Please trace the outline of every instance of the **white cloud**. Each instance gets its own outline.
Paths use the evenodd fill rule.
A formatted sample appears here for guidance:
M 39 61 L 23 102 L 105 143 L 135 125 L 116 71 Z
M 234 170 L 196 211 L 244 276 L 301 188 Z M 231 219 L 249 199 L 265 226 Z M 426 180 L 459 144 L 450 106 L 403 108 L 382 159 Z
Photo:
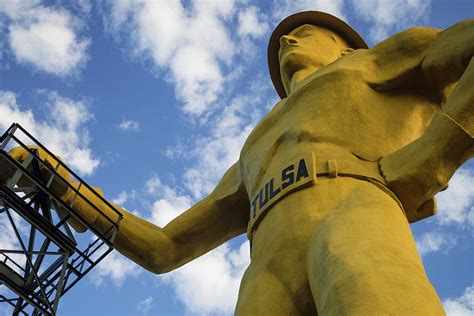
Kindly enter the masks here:
M 292 14 L 303 11 L 313 10 L 326 12 L 335 16 L 341 19 L 346 19 L 343 10 L 344 0 L 284 0 L 282 1 L 276 1 L 274 5 L 274 10 L 273 15 L 277 23 L 286 17 Z
M 192 9 L 186 10 L 179 0 L 161 2 L 155 1 L 139 2 L 115 1 L 109 3 L 111 8 L 104 10 L 112 13 L 105 18 L 107 29 L 118 39 L 126 28 L 131 40 L 136 56 L 145 56 L 159 69 L 166 70 L 168 80 L 174 83 L 176 95 L 184 104 L 184 112 L 199 115 L 207 111 L 211 103 L 217 100 L 218 96 L 222 91 L 225 79 L 221 64 L 227 64 L 233 59 L 234 45 L 231 41 L 225 21 L 234 14 L 234 1 L 192 1 Z
M 136 5 L 136 1 L 134 4 L 133 0 L 123 0 L 121 1 L 114 1 L 109 7 L 103 8 L 103 14 L 107 14 L 104 18 L 104 24 L 105 30 L 109 33 L 113 35 L 119 35 L 127 21 L 133 13 L 134 7 Z
M 188 196 L 182 196 L 176 195 L 175 191 L 170 191 L 165 197 L 157 201 L 153 204 L 152 215 L 150 221 L 157 225 L 162 227 L 169 223 L 169 222 L 191 206 L 192 205 L 191 200 Z
M 357 15 L 365 21 L 372 24 L 370 28 L 369 35 L 372 41 L 377 42 L 384 39 L 395 32 L 418 23 L 422 23 L 428 17 L 431 7 L 431 1 L 419 0 L 395 0 L 391 1 L 379 0 L 353 0 L 351 1 Z
M 250 261 L 249 254 L 249 242 L 247 241 L 241 245 L 239 249 L 235 250 L 231 250 L 227 243 L 175 271 L 163 276 L 163 280 L 173 285 L 178 299 L 184 304 L 187 311 L 193 313 L 204 315 L 232 315 L 236 304 L 240 282 L 244 272 Z
M 261 18 L 265 18 L 260 14 L 258 7 L 250 6 L 241 11 L 238 16 L 238 26 L 237 33 L 241 36 L 250 36 L 256 38 L 260 38 L 264 35 L 269 31 L 269 25 Z
M 83 13 L 88 14 L 89 14 L 92 8 L 92 4 L 90 0 L 76 0 L 76 4 L 80 9 Z
M 62 77 L 78 74 L 79 69 L 83 67 L 88 60 L 87 49 L 90 43 L 89 39 L 80 37 L 79 33 L 83 27 L 82 21 L 64 9 L 46 7 L 39 5 L 39 1 L 5 1 L 0 4 L 0 9 L 8 18 L 8 41 L 12 52 L 19 63 L 30 65 L 35 69 Z
M 154 195 L 159 193 L 159 190 L 162 185 L 162 184 L 158 176 L 155 175 L 146 181 L 145 185 L 145 189 L 147 194 Z
M 183 103 L 183 109 L 185 113 L 199 116 L 208 114 L 216 109 L 222 97 L 229 94 L 228 85 L 236 80 L 240 71 L 239 67 L 232 67 L 236 56 L 244 58 L 246 54 L 252 53 L 250 40 L 262 37 L 268 30 L 267 18 L 257 8 L 246 3 L 230 1 L 213 1 L 199 0 L 191 1 L 191 5 L 185 6 L 181 0 L 163 1 L 165 2 L 153 1 L 142 2 L 122 1 L 108 2 L 104 11 L 106 28 L 118 42 L 128 44 L 135 58 L 144 59 L 153 66 L 160 77 L 175 85 L 175 96 Z M 234 27 L 232 21 L 238 17 L 238 26 Z
M 198 140 L 194 154 L 198 160 L 196 164 L 185 171 L 184 176 L 185 186 L 192 194 L 195 199 L 201 198 L 209 193 L 215 186 L 224 173 L 232 164 L 238 160 L 241 148 L 246 138 L 251 131 L 251 127 L 246 126 L 240 133 L 220 137 L 214 136 Z
M 249 242 L 247 241 L 236 250 L 232 250 L 227 243 L 222 246 L 170 273 L 159 277 L 166 283 L 172 285 L 179 301 L 181 301 L 189 312 L 206 315 L 212 314 L 231 315 L 236 303 L 240 281 L 244 272 L 250 261 L 249 254 Z M 162 227 L 191 206 L 194 202 L 189 196 L 179 193 L 178 188 L 172 188 L 162 183 L 158 176 L 153 176 L 146 182 L 145 191 L 148 195 L 156 196 L 158 198 L 152 206 L 150 218 L 148 220 Z
M 124 131 L 137 132 L 141 129 L 140 128 L 139 122 L 138 122 L 131 120 L 126 120 L 124 119 L 117 127 L 122 130 Z
M 16 236 L 13 228 L 6 214 L 6 213 L 1 212 L 0 223 L 0 249 L 13 249 L 13 247 L 18 246 L 19 248 L 18 240 Z M 15 225 L 17 225 L 20 223 L 18 221 L 14 221 Z M 2 212 L 3 210 L 3 204 L 2 206 Z
M 112 199 L 112 202 L 118 205 L 123 206 L 123 204 L 127 202 L 129 198 L 129 194 L 125 191 L 123 191 L 119 193 L 119 194 L 116 198 Z
M 432 252 L 442 251 L 445 253 L 457 244 L 457 238 L 450 234 L 439 232 L 428 232 L 419 237 L 416 238 L 416 244 L 419 252 L 422 257 Z
M 151 296 L 149 296 L 138 303 L 136 308 L 138 312 L 140 312 L 144 314 L 148 314 L 148 312 L 150 312 L 153 306 L 153 297 Z
M 8 62 L 4 57 L 5 57 L 4 54 L 5 56 L 4 48 L 6 45 L 3 39 L 0 39 L 0 70 L 8 70 L 10 66 Z M 1 24 L 0 22 L 0 26 L 1 28 Z
M 443 303 L 445 309 L 448 316 L 470 316 L 474 314 L 474 285 L 466 288 L 461 296 L 457 298 L 452 298 L 446 299 Z
M 271 88 L 263 81 L 257 79 L 249 83 L 247 93 L 233 99 L 229 104 L 223 108 L 221 113 L 208 122 L 208 135 L 199 137 L 189 150 L 183 149 L 196 161 L 185 172 L 183 179 L 183 184 L 192 197 L 185 193 L 178 187 L 173 188 L 162 183 L 158 176 L 153 176 L 146 182 L 145 189 L 146 193 L 157 198 L 152 207 L 149 220 L 160 226 L 164 226 L 171 220 L 193 205 L 195 201 L 209 193 L 226 170 L 238 158 L 240 150 L 248 134 L 261 115 L 258 107 L 266 104 L 266 95 Z M 239 286 L 243 274 L 250 261 L 249 254 L 249 242 L 245 242 L 236 250 L 232 250 L 227 243 L 161 278 L 174 287 L 177 297 L 185 306 L 188 312 L 199 314 L 226 314 L 231 315 L 236 305 Z
M 29 1 L 19 0 L 10 0 L 6 1 L 1 1 L 0 4 L 0 12 L 4 13 L 7 16 L 12 19 L 14 19 L 22 14 L 27 11 L 37 6 L 41 3 L 41 0 L 33 0 Z
M 196 159 L 195 164 L 191 165 L 184 173 L 184 184 L 187 190 L 190 191 L 194 199 L 199 199 L 208 194 L 215 186 L 225 172 L 239 157 L 240 151 L 247 137 L 261 116 L 259 109 L 266 100 L 267 93 L 272 88 L 266 84 L 268 82 L 257 79 L 250 83 L 245 94 L 237 96 L 226 106 L 222 110 L 218 116 L 208 124 L 209 134 L 198 138 L 193 145 L 193 147 L 186 152 Z
M 21 250 L 21 247 L 19 241 L 12 224 L 9 219 L 6 212 L 2 212 L 0 215 L 0 249 L 15 250 Z M 4 255 L 0 255 L 0 261 L 4 262 L 11 268 L 17 272 L 22 273 L 18 266 L 25 268 L 26 258 L 23 254 L 6 254 L 9 258 L 7 262 Z M 25 224 L 25 220 L 21 217 L 14 211 L 10 209 L 9 212 L 12 218 L 14 226 L 18 231 L 23 241 L 28 240 L 29 232 L 28 227 L 29 229 L 30 225 Z M 10 262 L 11 259 L 15 263 Z
M 438 213 L 436 217 L 441 225 L 455 224 L 456 225 L 466 227 L 474 227 L 474 174 L 472 170 L 466 168 L 462 168 L 457 171 L 450 181 L 448 189 L 436 195 L 438 206 Z
M 434 218 L 439 226 L 436 230 L 416 237 L 417 248 L 422 257 L 432 252 L 441 251 L 446 254 L 450 249 L 457 245 L 458 242 L 465 234 L 456 235 L 439 230 L 444 229 L 448 226 L 464 229 L 466 228 L 470 229 L 474 228 L 474 173 L 469 169 L 465 167 L 458 170 L 450 180 L 448 189 L 437 194 L 438 213 Z
M 158 226 L 163 227 L 180 214 L 192 206 L 193 202 L 189 196 L 185 195 L 180 195 L 177 190 L 161 183 L 160 179 L 156 176 L 154 176 L 148 180 L 146 184 L 146 190 L 148 194 L 159 195 L 159 199 L 154 202 L 151 210 L 151 214 L 149 220 Z
M 93 272 L 94 278 L 91 278 L 95 285 L 99 286 L 103 284 L 105 280 L 111 279 L 113 283 L 116 287 L 122 287 L 125 278 L 132 276 L 136 276 L 141 273 L 142 269 L 135 263 L 129 259 L 124 257 L 115 250 L 110 253 L 94 268 Z
M 92 114 L 88 111 L 87 101 L 77 101 L 60 96 L 57 92 L 51 91 L 40 91 L 37 95 L 42 101 L 46 116 L 45 120 L 40 121 L 31 110 L 26 109 L 17 103 L 17 96 L 12 91 L 0 91 L 0 129 L 5 130 L 14 122 L 18 123 L 22 126 L 54 153 L 61 157 L 73 170 L 83 174 L 92 174 L 99 164 L 99 159 L 94 157 L 90 148 L 88 147 L 90 142 L 88 130 L 83 126 L 92 119 Z

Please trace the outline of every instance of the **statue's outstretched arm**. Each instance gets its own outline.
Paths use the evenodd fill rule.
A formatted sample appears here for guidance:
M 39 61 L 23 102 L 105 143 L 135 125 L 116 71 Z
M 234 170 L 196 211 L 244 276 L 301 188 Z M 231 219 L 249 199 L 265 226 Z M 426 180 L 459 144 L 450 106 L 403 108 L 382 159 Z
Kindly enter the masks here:
M 164 273 L 172 270 L 215 248 L 230 239 L 245 232 L 247 227 L 249 202 L 243 186 L 238 162 L 228 170 L 212 193 L 186 211 L 162 228 L 144 220 L 120 208 L 124 216 L 115 240 L 115 248 L 120 252 L 146 269 L 155 273 Z M 101 221 L 101 217 L 91 218 L 94 227 L 106 231 L 108 223 Z M 92 214 L 87 204 L 74 206 L 83 214 Z M 98 207 L 102 203 L 98 202 Z
M 237 162 L 228 170 L 212 193 L 176 218 L 163 228 L 159 227 L 136 216 L 117 206 L 118 210 L 124 215 L 113 245 L 117 250 L 146 269 L 156 273 L 163 273 L 174 269 L 211 250 L 229 239 L 245 232 L 247 227 L 249 202 L 242 181 L 239 164 Z M 105 232 L 109 229 L 111 224 L 85 201 L 75 195 L 73 191 L 61 181 L 53 181 L 51 188 L 69 204 L 74 200 L 74 210 L 80 214 L 88 223 L 101 232 Z M 84 186 L 80 186 L 79 192 L 110 218 L 115 218 L 117 214 L 109 214 L 112 210 L 96 195 Z M 30 154 L 20 146 L 10 151 L 11 158 L 22 161 Z M 8 168 L 9 164 L 0 161 L 0 182 L 4 182 L 11 176 L 13 171 Z M 37 147 L 40 158 L 54 168 L 58 162 L 41 149 Z M 61 167 L 56 171 L 75 188 L 79 187 L 71 178 L 67 171 Z M 87 228 L 72 217 L 69 222 L 79 233 Z M 103 196 L 102 191 L 96 187 L 91 188 Z

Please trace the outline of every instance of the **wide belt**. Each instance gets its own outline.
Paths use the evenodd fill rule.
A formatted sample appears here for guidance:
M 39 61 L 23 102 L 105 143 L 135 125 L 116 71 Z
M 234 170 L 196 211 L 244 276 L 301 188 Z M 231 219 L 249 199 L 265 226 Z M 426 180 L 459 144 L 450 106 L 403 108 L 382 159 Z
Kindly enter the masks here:
M 401 203 L 394 193 L 385 186 L 385 181 L 379 171 L 378 162 L 365 161 L 361 160 L 357 162 L 333 159 L 319 162 L 315 158 L 313 153 L 299 156 L 285 164 L 281 168 L 269 173 L 270 175 L 258 188 L 253 190 L 254 194 L 251 199 L 250 218 L 247 229 L 248 240 L 252 240 L 253 234 L 259 224 L 271 208 L 287 196 L 302 189 L 312 186 L 316 183 L 318 177 L 327 177 L 331 178 L 342 177 L 350 177 L 368 181 L 372 183 L 392 197 L 405 213 Z

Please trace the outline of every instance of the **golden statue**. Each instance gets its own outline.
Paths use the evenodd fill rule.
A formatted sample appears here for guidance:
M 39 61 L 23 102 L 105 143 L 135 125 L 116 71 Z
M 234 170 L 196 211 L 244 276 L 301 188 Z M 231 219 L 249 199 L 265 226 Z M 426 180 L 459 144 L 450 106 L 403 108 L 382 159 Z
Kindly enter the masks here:
M 246 231 L 251 242 L 251 263 L 242 279 L 235 315 L 383 315 L 444 315 L 443 307 L 425 272 L 408 224 L 434 214 L 436 207 L 433 196 L 445 188 L 452 174 L 473 155 L 474 115 L 474 19 L 466 20 L 443 31 L 425 27 L 415 27 L 399 33 L 370 48 L 352 28 L 342 21 L 326 13 L 311 11 L 291 15 L 278 25 L 270 39 L 268 57 L 271 77 L 281 100 L 258 124 L 245 142 L 238 161 L 228 170 L 212 193 L 162 228 L 158 227 L 123 210 L 124 217 L 115 244 L 117 250 L 151 272 L 164 273 L 177 268 Z M 76 203 L 74 208 L 100 231 L 108 228 L 85 203 Z M 67 199 L 73 197 L 72 190 L 57 186 L 55 190 Z M 10 154 L 22 161 L 23 150 L 15 149 Z M 85 228 L 78 222 L 72 222 L 77 231 Z M 81 192 L 93 200 L 93 195 L 82 188 Z

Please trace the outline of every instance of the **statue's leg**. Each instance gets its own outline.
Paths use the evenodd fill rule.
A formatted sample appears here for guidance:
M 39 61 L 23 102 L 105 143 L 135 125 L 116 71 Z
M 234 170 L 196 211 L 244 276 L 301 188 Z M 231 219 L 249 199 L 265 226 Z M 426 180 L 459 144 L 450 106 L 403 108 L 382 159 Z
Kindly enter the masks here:
M 441 302 L 426 275 L 407 221 L 401 209 L 391 197 L 369 182 L 353 179 L 361 184 L 343 199 L 335 209 L 329 211 L 318 224 L 313 234 L 308 251 L 308 276 L 313 297 L 319 314 L 326 315 L 444 315 Z M 339 177 L 336 181 L 346 181 Z
M 246 271 L 241 283 L 240 287 L 238 300 L 235 312 L 236 316 L 260 315 L 264 316 L 267 315 L 271 316 L 280 315 L 301 315 L 301 313 L 291 298 L 288 291 L 278 277 L 270 271 L 264 267 L 256 268 L 251 265 Z

